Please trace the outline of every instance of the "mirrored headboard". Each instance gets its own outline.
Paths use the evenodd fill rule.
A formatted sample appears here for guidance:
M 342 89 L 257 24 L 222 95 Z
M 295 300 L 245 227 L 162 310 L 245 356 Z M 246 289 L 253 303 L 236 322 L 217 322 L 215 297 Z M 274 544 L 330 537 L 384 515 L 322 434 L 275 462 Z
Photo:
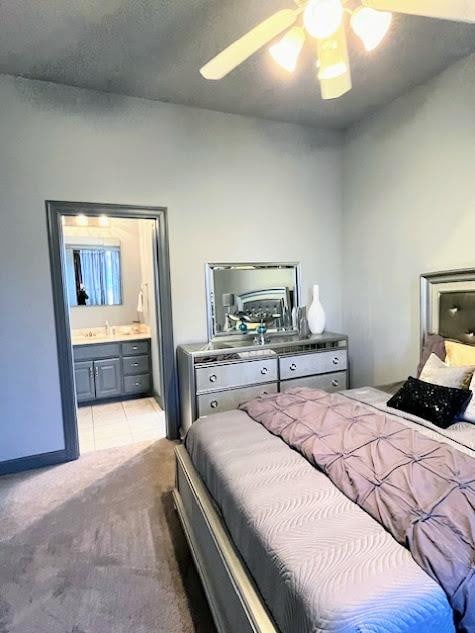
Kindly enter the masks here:
M 293 331 L 293 312 L 300 304 L 300 265 L 296 263 L 207 263 L 206 268 L 207 302 L 208 308 L 208 332 L 209 340 L 222 336 L 244 336 L 255 333 L 260 323 L 264 322 L 268 332 Z
M 421 275 L 421 347 L 428 333 L 436 333 L 446 338 L 452 339 L 470 345 L 475 345 L 475 269 L 465 269 L 463 270 L 433 273 Z

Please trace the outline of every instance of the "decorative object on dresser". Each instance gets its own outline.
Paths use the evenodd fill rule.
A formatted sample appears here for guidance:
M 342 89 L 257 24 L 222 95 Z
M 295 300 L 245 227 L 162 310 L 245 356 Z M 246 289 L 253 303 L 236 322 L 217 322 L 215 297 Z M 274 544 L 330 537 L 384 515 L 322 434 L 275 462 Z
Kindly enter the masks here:
M 326 319 L 324 310 L 320 301 L 319 290 L 319 285 L 313 285 L 313 299 L 308 311 L 307 317 L 309 328 L 312 334 L 321 334 L 325 329 Z

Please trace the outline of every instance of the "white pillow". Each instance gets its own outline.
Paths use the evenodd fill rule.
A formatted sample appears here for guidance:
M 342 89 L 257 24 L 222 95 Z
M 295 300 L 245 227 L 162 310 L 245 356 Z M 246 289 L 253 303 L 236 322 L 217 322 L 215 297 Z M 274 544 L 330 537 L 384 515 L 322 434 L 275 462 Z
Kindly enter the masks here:
M 469 403 L 462 417 L 463 420 L 470 422 L 475 423 L 475 374 L 474 374 L 471 382 L 469 388 L 472 392 L 472 398 Z
M 436 355 L 432 353 L 423 368 L 419 378 L 420 380 L 437 385 L 454 388 L 463 388 L 467 389 L 474 374 L 475 366 L 453 367 L 449 366 Z

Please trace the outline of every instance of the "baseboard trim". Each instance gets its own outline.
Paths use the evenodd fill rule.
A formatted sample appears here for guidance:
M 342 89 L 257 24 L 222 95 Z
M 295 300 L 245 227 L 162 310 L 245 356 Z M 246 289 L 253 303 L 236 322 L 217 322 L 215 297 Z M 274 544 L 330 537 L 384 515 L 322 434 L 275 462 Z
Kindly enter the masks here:
M 6 461 L 0 462 L 0 475 L 12 474 L 32 469 L 40 468 L 48 466 L 56 465 L 77 459 L 76 457 L 71 455 L 67 450 L 63 449 L 64 450 L 55 451 L 31 456 L 27 456 Z

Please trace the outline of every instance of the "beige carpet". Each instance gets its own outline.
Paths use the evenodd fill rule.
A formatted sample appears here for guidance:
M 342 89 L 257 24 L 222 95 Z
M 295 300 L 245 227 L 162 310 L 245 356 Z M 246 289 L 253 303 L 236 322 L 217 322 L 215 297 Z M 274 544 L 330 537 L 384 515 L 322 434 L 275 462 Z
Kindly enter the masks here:
M 172 442 L 161 440 L 86 454 L 75 462 L 0 479 L 0 633 L 211 633 L 215 631 L 202 589 L 191 561 L 171 499 L 174 471 Z

